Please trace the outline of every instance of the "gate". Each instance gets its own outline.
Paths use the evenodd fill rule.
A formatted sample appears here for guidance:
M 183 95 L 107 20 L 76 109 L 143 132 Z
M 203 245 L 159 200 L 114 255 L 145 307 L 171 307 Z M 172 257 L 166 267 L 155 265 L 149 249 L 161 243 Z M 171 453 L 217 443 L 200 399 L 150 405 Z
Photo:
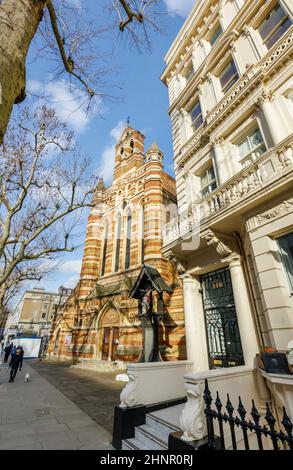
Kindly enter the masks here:
M 229 367 L 243 365 L 244 361 L 239 330 L 230 273 L 228 267 L 214 272 L 206 274 L 200 277 L 202 292 L 203 305 L 209 352 L 209 362 L 211 370 L 218 367 Z

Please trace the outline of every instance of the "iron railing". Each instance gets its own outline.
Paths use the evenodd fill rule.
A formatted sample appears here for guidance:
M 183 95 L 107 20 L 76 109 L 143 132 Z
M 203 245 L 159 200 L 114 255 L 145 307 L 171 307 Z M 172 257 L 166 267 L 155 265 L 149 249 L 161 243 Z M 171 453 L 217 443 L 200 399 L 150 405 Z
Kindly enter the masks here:
M 285 407 L 283 407 L 283 418 L 281 422 L 284 430 L 277 429 L 276 424 L 276 420 L 270 408 L 268 403 L 266 403 L 266 415 L 263 417 L 267 424 L 261 424 L 261 416 L 252 399 L 251 420 L 246 419 L 247 412 L 242 402 L 240 396 L 237 410 L 239 416 L 234 416 L 234 407 L 227 393 L 226 412 L 222 412 L 223 406 L 218 392 L 213 408 L 213 399 L 208 386 L 208 381 L 205 380 L 204 398 L 209 447 L 215 449 L 226 450 L 224 423 L 227 423 L 230 428 L 230 433 L 233 450 L 237 450 L 237 443 L 236 428 L 241 428 L 243 437 L 241 440 L 244 444 L 245 450 L 250 450 L 249 433 L 253 433 L 256 435 L 257 445 L 259 450 L 264 450 L 263 437 L 270 438 L 273 450 L 293 450 L 293 438 L 292 434 L 293 428 L 293 424 L 286 412 Z M 214 420 L 218 422 L 219 438 L 215 435 L 214 426 Z

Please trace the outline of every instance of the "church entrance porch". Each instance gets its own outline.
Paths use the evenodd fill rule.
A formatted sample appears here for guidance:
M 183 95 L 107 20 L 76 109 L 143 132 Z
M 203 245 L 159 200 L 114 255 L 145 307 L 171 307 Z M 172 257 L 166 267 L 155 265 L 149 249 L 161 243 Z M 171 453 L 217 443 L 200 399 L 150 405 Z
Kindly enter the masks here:
M 97 327 L 100 334 L 98 334 L 98 358 L 105 361 L 114 361 L 116 358 L 116 352 L 119 342 L 119 316 L 118 311 L 111 307 L 102 314 Z
M 119 328 L 117 327 L 104 327 L 103 330 L 102 354 L 102 360 L 106 360 L 113 361 L 115 360 L 115 356 L 119 341 Z

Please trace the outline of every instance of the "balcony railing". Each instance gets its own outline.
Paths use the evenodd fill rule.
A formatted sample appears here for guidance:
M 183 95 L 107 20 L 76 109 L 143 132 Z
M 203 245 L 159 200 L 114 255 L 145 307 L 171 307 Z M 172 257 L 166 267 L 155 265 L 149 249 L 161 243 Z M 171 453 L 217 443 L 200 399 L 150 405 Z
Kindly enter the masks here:
M 163 244 L 167 245 L 182 237 L 192 231 L 196 230 L 207 220 L 236 207 L 240 207 L 245 204 L 247 199 L 255 195 L 262 189 L 270 185 L 286 174 L 292 171 L 293 161 L 293 138 L 291 134 L 290 136 L 273 149 L 266 152 L 253 163 L 238 173 L 206 197 L 192 203 L 188 209 L 180 214 L 166 225 L 163 229 Z

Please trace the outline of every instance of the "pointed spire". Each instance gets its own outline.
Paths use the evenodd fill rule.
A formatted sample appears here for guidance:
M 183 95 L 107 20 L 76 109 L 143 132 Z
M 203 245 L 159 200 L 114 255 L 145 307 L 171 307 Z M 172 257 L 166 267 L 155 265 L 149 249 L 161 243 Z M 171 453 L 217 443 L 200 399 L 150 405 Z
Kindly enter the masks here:
M 163 164 L 163 153 L 159 148 L 156 142 L 153 142 L 148 149 L 146 153 L 146 161 L 148 162 L 152 161 L 156 161 L 162 164 Z

